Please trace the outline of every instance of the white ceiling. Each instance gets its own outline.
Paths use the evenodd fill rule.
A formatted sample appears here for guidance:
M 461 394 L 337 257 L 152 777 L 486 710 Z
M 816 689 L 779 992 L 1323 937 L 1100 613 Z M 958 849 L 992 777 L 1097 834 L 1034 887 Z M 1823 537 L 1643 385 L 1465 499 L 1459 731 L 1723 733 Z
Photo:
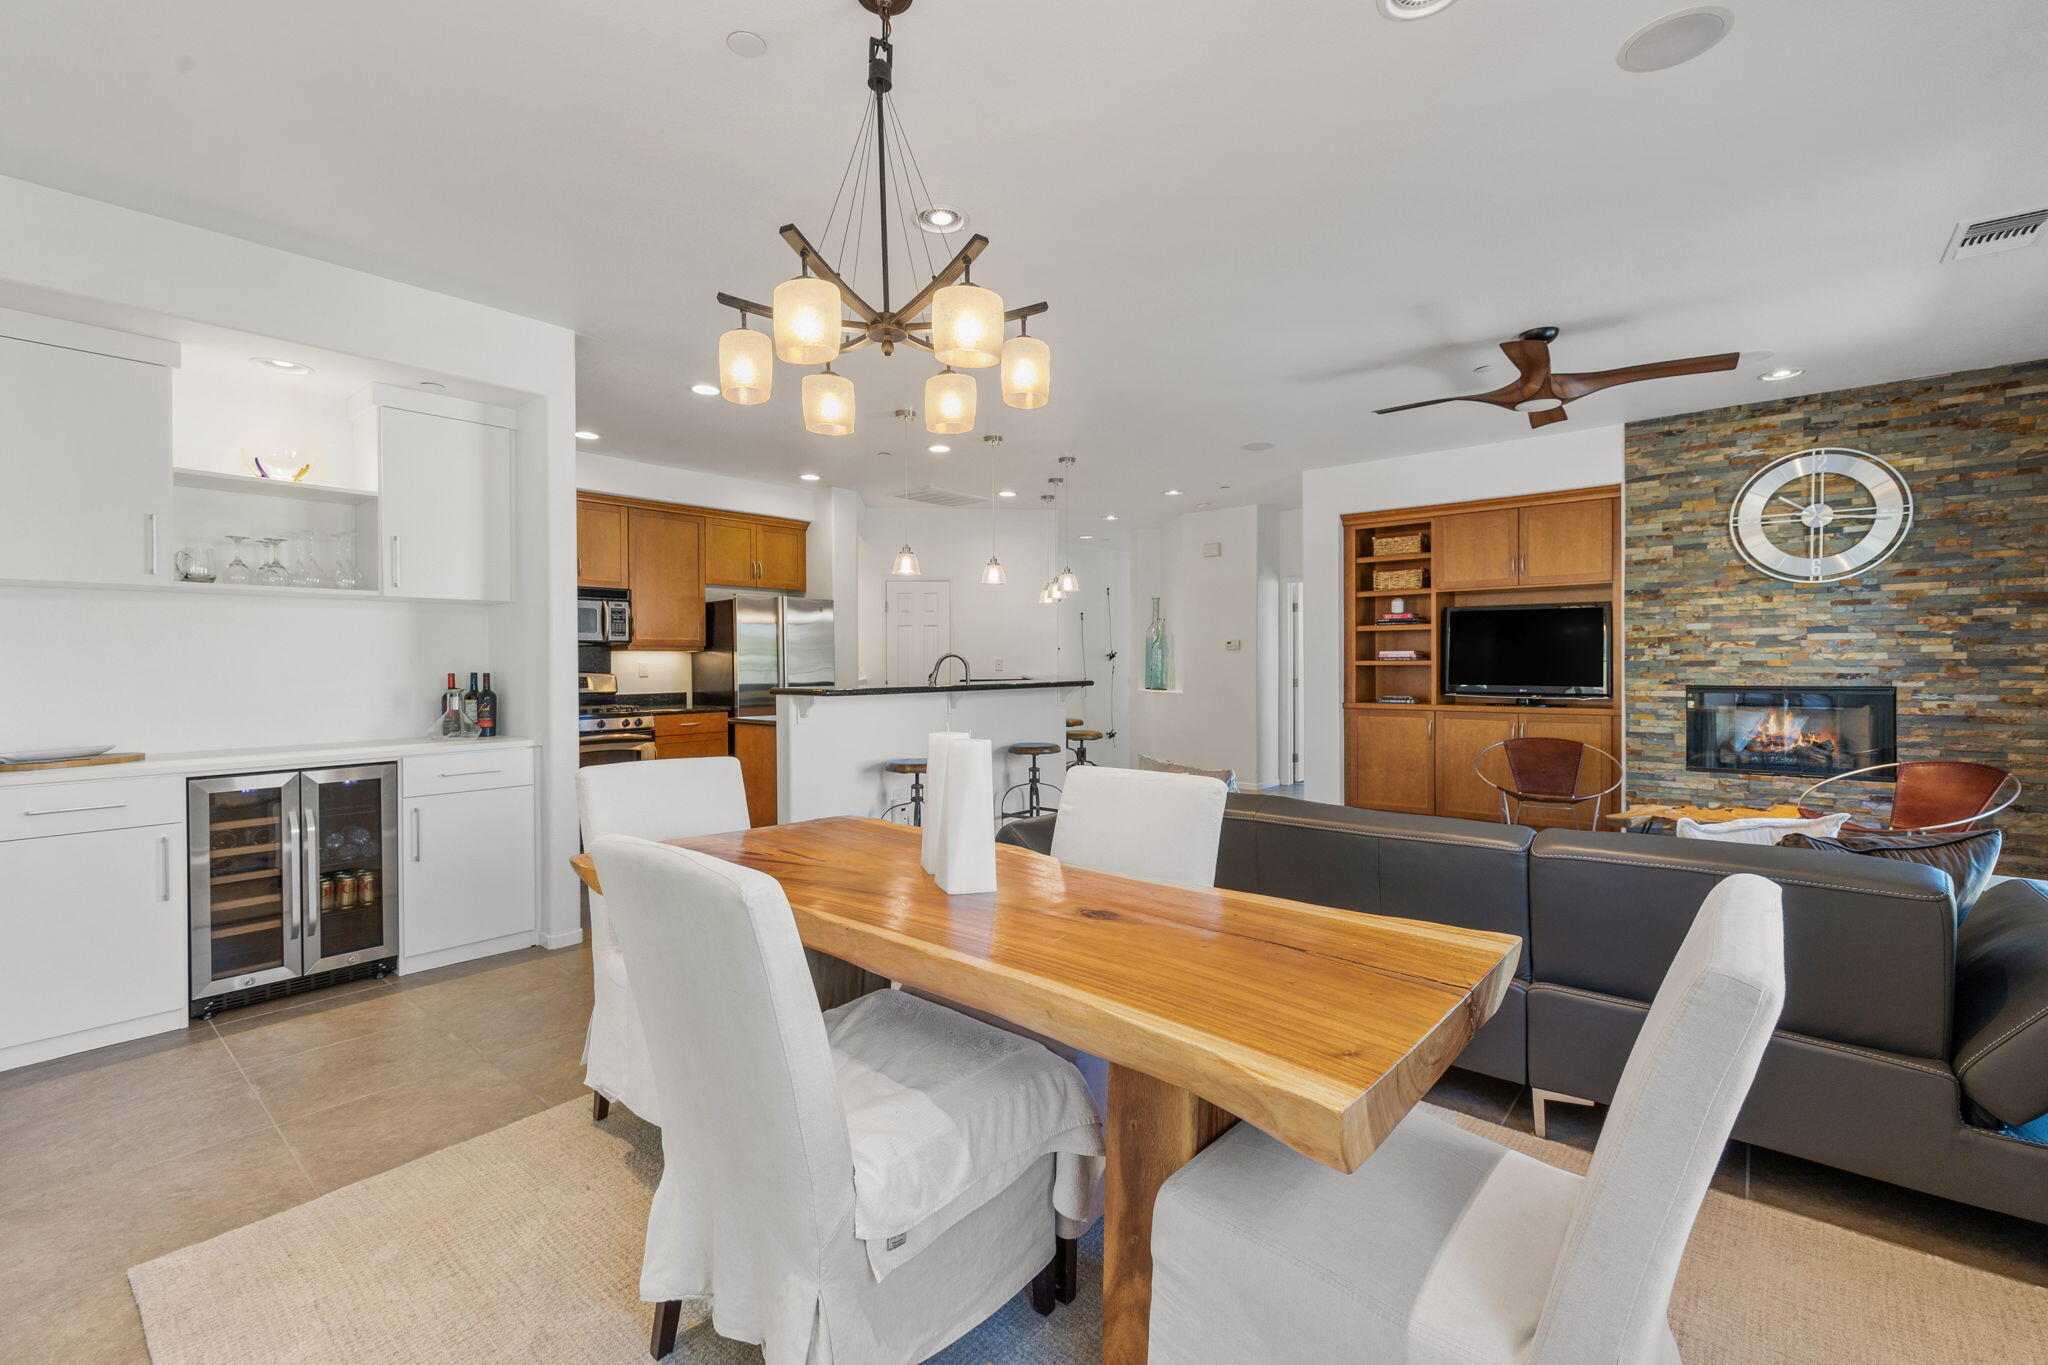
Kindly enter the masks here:
M 984 377 L 982 428 L 1004 434 L 1005 477 L 1028 507 L 1058 453 L 1079 454 L 1079 510 L 1143 526 L 1196 502 L 1293 501 L 1301 468 L 1506 439 L 1525 419 L 1474 404 L 1375 418 L 1371 408 L 1497 385 L 1492 344 L 1534 325 L 1560 325 L 1559 368 L 1590 369 L 1731 349 L 1747 353 L 1741 370 L 1615 389 L 1573 405 L 1572 421 L 1597 424 L 2048 355 L 2048 246 L 1946 266 L 1938 261 L 1954 222 L 2048 205 L 2048 127 L 2038 83 L 2048 59 L 2048 8 L 2035 0 L 1736 0 L 1733 34 L 1697 62 L 1650 76 L 1621 72 L 1613 56 L 1625 36 L 1686 0 L 1465 0 L 1423 22 L 1389 23 L 1368 0 L 1304 0 L 1256 6 L 1210 0 L 920 0 L 898 23 L 898 103 L 931 189 L 993 239 L 976 281 L 1053 310 L 1032 329 L 1055 347 L 1054 403 L 1029 414 L 1002 407 Z M 713 374 L 719 289 L 762 299 L 791 269 L 779 224 L 820 229 L 860 118 L 868 16 L 849 0 L 563 4 L 553 0 L 353 0 L 349 5 L 15 0 L 0 53 L 0 171 L 573 325 L 582 335 L 579 418 L 608 452 L 777 480 L 810 469 L 879 499 L 901 485 L 893 407 L 916 405 L 929 357 L 861 352 L 843 366 L 860 387 L 861 431 L 849 439 L 804 434 L 786 367 L 766 408 L 738 408 L 687 390 Z M 930 458 L 920 431 L 916 481 L 985 489 L 978 441 Z M 722 40 L 736 28 L 768 39 L 765 58 L 734 57 Z M 1792 384 L 1759 385 L 1754 373 L 1779 364 L 1805 368 Z

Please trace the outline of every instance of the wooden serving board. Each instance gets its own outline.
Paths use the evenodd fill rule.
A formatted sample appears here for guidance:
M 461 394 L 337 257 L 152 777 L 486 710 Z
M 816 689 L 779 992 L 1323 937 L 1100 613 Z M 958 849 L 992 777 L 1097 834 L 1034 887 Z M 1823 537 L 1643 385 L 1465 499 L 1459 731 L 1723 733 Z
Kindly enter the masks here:
M 18 763 L 0 762 L 0 775 L 11 773 L 52 769 L 106 765 L 139 761 L 146 757 L 142 752 L 110 753 L 81 758 L 40 762 Z

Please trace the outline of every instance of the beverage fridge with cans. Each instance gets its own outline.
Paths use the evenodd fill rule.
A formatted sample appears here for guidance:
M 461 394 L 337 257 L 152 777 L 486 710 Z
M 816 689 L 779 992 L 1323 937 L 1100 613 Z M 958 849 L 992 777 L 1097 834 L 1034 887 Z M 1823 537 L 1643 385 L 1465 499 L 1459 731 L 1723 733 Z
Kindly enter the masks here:
M 345 979 L 386 973 L 397 957 L 397 764 L 375 765 L 197 779 L 188 784 L 190 895 L 190 977 L 192 1012 L 199 1016 Z

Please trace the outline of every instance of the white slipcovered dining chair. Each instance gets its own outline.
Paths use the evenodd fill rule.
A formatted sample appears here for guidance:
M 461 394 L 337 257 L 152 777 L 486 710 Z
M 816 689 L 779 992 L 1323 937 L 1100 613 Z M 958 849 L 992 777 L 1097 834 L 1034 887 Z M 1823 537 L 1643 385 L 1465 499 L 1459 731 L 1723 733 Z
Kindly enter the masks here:
M 586 847 L 604 835 L 617 834 L 660 840 L 745 830 L 749 825 L 741 769 L 736 757 L 699 757 L 597 765 L 578 770 L 577 789 L 582 838 Z M 613 1100 L 624 1104 L 640 1117 L 657 1125 L 662 1121 L 632 991 L 602 894 L 589 893 L 594 998 L 583 1058 L 595 1118 L 603 1121 Z
M 1405 1362 L 1409 1365 L 1670 1365 L 1680 1359 L 1666 1319 L 1673 1283 L 1699 1206 L 1775 1025 L 1783 999 L 1783 923 L 1779 889 L 1764 878 L 1742 873 L 1725 879 L 1709 894 L 1652 1003 L 1584 1178 L 1510 1150 L 1423 1109 L 1412 1112 L 1353 1175 L 1340 1175 L 1241 1123 L 1167 1180 L 1158 1197 L 1154 1219 L 1150 1365 L 1260 1361 Z
M 649 1215 L 640 1297 L 657 1304 L 652 1354 L 672 1349 L 685 1300 L 706 1308 L 719 1336 L 762 1345 L 767 1365 L 911 1365 L 946 1347 L 1028 1284 L 1038 1312 L 1054 1309 L 1056 1216 L 1092 1220 L 1101 1203 L 1102 1129 L 1074 1068 L 1035 1044 L 905 992 L 881 989 L 821 1015 L 790 905 L 774 878 L 702 853 L 615 835 L 590 848 L 634 982 L 663 1112 L 664 1172 Z
M 1129 877 L 1201 887 L 1213 886 L 1227 790 L 1219 779 L 1182 774 L 1089 766 L 1069 769 L 1050 854 L 1063 863 Z

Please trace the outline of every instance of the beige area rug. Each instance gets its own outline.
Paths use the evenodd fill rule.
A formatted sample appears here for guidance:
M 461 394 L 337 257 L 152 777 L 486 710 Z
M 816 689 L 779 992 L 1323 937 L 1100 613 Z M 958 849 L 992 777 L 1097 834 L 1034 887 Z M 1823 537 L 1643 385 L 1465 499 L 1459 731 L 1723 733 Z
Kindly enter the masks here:
M 644 1363 L 650 1312 L 635 1296 L 644 1220 L 660 1164 L 658 1135 L 621 1108 L 597 1125 L 582 1101 L 553 1109 L 129 1271 L 155 1365 L 233 1365 L 344 1361 L 357 1365 L 543 1360 L 559 1365 Z M 1761 1205 L 1712 1192 L 1701 1213 L 1673 1302 L 1673 1321 L 1687 1365 L 1799 1365 L 2048 1360 L 2048 1291 Z M 1020 1297 L 937 1359 L 949 1365 L 1095 1365 L 1099 1325 L 1099 1236 L 1084 1245 L 1083 1289 L 1076 1302 L 1041 1320 Z M 672 1360 L 698 1365 L 745 1365 L 760 1353 L 722 1340 L 702 1326 L 684 1336 Z M 1582 1152 L 1462 1116 L 1462 1125 L 1559 1166 L 1583 1170 Z

